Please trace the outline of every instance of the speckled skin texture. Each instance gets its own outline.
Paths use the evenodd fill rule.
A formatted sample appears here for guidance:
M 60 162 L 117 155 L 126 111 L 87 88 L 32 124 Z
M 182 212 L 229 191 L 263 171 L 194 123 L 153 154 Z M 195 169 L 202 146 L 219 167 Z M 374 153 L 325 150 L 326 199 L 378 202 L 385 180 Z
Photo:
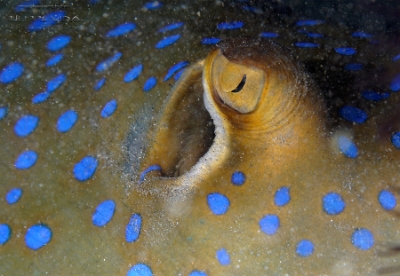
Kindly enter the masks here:
M 32 21 L 13 21 L 8 17 L 17 15 L 12 11 L 17 2 L 9 1 L 1 12 L 0 47 L 0 69 L 14 60 L 25 64 L 25 71 L 20 78 L 8 85 L 1 84 L 0 102 L 9 107 L 8 115 L 0 121 L 0 139 L 1 147 L 0 223 L 7 223 L 12 229 L 11 239 L 0 247 L 0 275 L 126 275 L 130 267 L 141 262 L 146 263 L 156 275 L 187 275 L 194 269 L 205 271 L 209 275 L 374 275 L 385 272 L 398 273 L 399 220 L 397 207 L 392 211 L 384 211 L 376 198 L 380 190 L 388 189 L 398 198 L 399 151 L 390 142 L 391 133 L 400 129 L 397 108 L 400 96 L 392 92 L 389 100 L 374 103 L 361 99 L 360 91 L 366 88 L 386 90 L 393 76 L 399 72 L 399 65 L 390 59 L 398 53 L 395 47 L 398 36 L 396 8 L 355 1 L 347 5 L 308 6 L 301 3 L 256 3 L 263 13 L 243 11 L 241 3 L 218 2 L 214 3 L 165 1 L 162 9 L 151 11 L 143 10 L 143 3 L 135 1 L 118 1 L 89 5 L 80 1 L 71 1 L 66 14 L 82 19 L 77 22 L 63 22 L 43 31 L 28 33 L 25 27 Z M 289 49 L 294 60 L 303 63 L 319 87 L 325 102 L 326 117 L 302 124 L 300 116 L 291 137 L 298 137 L 299 146 L 294 148 L 285 139 L 285 132 L 273 143 L 261 144 L 250 141 L 237 130 L 225 132 L 230 139 L 224 160 L 201 176 L 195 186 L 181 191 L 174 190 L 176 180 L 147 179 L 141 187 L 138 183 L 139 174 L 146 164 L 146 150 L 152 142 L 175 81 L 162 82 L 169 66 L 186 59 L 193 65 L 206 57 L 212 47 L 200 44 L 201 37 L 222 37 L 257 36 L 262 31 L 275 31 L 281 35 L 276 41 Z M 326 37 L 317 49 L 295 49 L 292 43 L 306 39 L 295 26 L 295 21 L 308 18 L 328 19 L 326 23 L 307 30 L 324 33 Z M 54 233 L 49 243 L 37 251 L 27 248 L 24 239 L 27 228 L 38 223 L 46 223 Z M 61 51 L 67 56 L 56 67 L 47 68 L 44 63 L 55 54 L 46 50 L 46 43 L 57 34 L 69 34 L 72 38 L 70 45 Z M 100 163 L 93 177 L 85 182 L 77 181 L 72 172 L 74 165 L 86 155 L 95 156 Z M 91 220 L 95 207 L 106 199 L 113 199 L 116 204 L 115 215 L 105 227 L 95 227 Z M 163 25 L 183 20 L 184 27 L 167 35 L 179 33 L 183 36 L 177 43 L 164 49 L 155 49 L 156 43 L 166 35 L 157 32 Z M 355 105 L 368 112 L 369 118 L 364 125 L 354 125 L 338 117 L 338 111 L 344 104 Z M 346 203 L 345 211 L 331 217 L 322 210 L 321 197 L 331 191 L 340 193 Z M 36 105 L 31 102 L 32 97 L 45 89 L 46 82 L 62 72 L 68 79 L 46 102 Z M 33 114 L 41 118 L 37 129 L 25 138 L 15 136 L 13 128 L 18 119 L 24 114 Z M 359 148 L 359 156 L 355 159 L 347 158 L 337 150 L 334 138 L 338 132 L 347 134 Z M 375 238 L 373 247 L 365 251 L 357 249 L 351 242 L 351 233 L 358 227 L 370 229 Z M 207 203 L 207 194 L 217 191 L 230 199 L 230 207 L 224 215 L 214 216 Z M 131 215 L 141 213 L 144 222 L 137 242 L 126 243 L 125 229 Z M 69 133 L 59 133 L 55 127 L 58 117 L 68 109 L 75 109 L 80 117 Z M 265 214 L 277 214 L 280 219 L 280 227 L 275 235 L 269 236 L 260 230 L 259 221 Z M 19 154 L 26 150 L 35 150 L 39 156 L 35 165 L 27 170 L 16 170 L 14 163 Z M 108 40 L 104 36 L 107 31 L 123 22 L 135 22 L 137 29 L 122 37 Z M 291 200 L 286 206 L 278 207 L 272 201 L 276 190 L 284 185 L 290 188 Z M 103 74 L 95 71 L 97 64 L 118 51 L 122 52 L 122 58 Z M 313 255 L 305 258 L 296 255 L 296 244 L 302 239 L 311 240 L 315 246 Z M 129 83 L 122 82 L 125 73 L 140 62 L 145 66 L 139 79 Z M 3 196 L 13 187 L 23 188 L 22 198 L 14 205 L 7 204 Z M 242 30 L 219 31 L 216 27 L 218 23 L 235 20 L 246 22 Z M 118 109 L 107 120 L 100 116 L 101 108 L 111 99 L 117 99 Z M 350 38 L 351 32 L 360 29 L 373 33 L 379 44 L 373 44 L 370 40 Z M 358 50 L 356 58 L 335 55 L 333 47 L 352 46 Z M 232 258 L 229 266 L 221 266 L 215 256 L 216 250 L 225 247 Z M 243 171 L 247 179 L 242 186 L 232 185 L 230 178 L 234 171 Z M 362 72 L 349 72 L 342 69 L 349 62 L 360 62 L 366 65 Z M 146 94 L 141 90 L 149 76 L 155 76 L 159 83 Z M 107 77 L 106 85 L 97 92 L 92 87 L 101 77 Z M 25 14 L 30 16 L 46 13 L 38 9 Z M 321 122 L 327 127 L 326 131 L 318 132 Z M 312 112 L 315 101 L 305 103 Z M 184 150 L 182 156 L 191 151 L 190 147 Z

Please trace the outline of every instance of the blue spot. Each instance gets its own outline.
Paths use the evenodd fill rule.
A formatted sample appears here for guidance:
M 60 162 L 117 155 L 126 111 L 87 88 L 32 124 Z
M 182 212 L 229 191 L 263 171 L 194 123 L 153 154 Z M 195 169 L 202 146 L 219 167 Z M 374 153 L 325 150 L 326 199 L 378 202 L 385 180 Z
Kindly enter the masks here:
M 141 263 L 135 265 L 130 268 L 127 274 L 127 276 L 152 276 L 153 274 L 152 270 L 151 269 L 148 265 Z
M 71 41 L 71 37 L 67 35 L 60 35 L 53 38 L 49 41 L 47 45 L 47 49 L 50 51 L 58 51 L 62 49 L 67 46 L 70 42 Z
M 394 194 L 389 191 L 385 190 L 382 190 L 379 194 L 378 196 L 378 200 L 381 206 L 386 210 L 392 210 L 396 207 L 397 203 L 396 196 L 395 198 Z
M 139 183 L 142 183 L 144 181 L 145 177 L 149 172 L 154 171 L 161 171 L 161 167 L 158 165 L 152 165 L 147 168 L 140 174 Z
M 148 10 L 154 10 L 162 7 L 163 5 L 164 4 L 160 1 L 154 1 L 150 2 L 146 2 L 144 5 L 144 8 Z
M 77 163 L 76 163 L 73 169 L 73 173 L 76 179 L 80 181 L 85 181 L 91 178 L 94 174 L 97 168 L 98 162 L 98 161 L 95 157 L 89 156 L 87 156 L 83 158 Z
M 115 111 L 117 107 L 117 103 L 115 99 L 113 99 L 106 103 L 102 110 L 100 115 L 104 118 L 107 118 L 111 116 Z
M 374 242 L 374 237 L 372 233 L 368 230 L 364 228 L 357 228 L 353 233 L 351 239 L 352 242 L 355 247 L 361 250 L 367 250 L 371 248 L 373 246 Z
M 0 107 L 0 120 L 5 118 L 8 113 L 8 107 L 4 106 L 2 107 Z
M 190 276 L 207 276 L 207 274 L 205 272 L 197 270 L 192 271 L 189 275 Z
M 149 78 L 148 78 L 144 85 L 143 90 L 145 92 L 149 91 L 150 90 L 155 87 L 155 86 L 157 83 L 157 79 L 153 76 Z
M 32 133 L 36 128 L 39 122 L 39 118 L 37 116 L 31 115 L 25 115 L 18 120 L 14 127 L 15 134 L 21 137 L 24 137 Z
M 296 252 L 299 256 L 303 257 L 307 257 L 313 254 L 314 250 L 314 245 L 311 241 L 307 240 L 302 240 L 297 244 L 296 248 Z
M 391 140 L 392 144 L 398 149 L 400 149 L 400 132 L 396 132 L 392 135 Z
M 29 32 L 33 32 L 42 30 L 54 25 L 62 21 L 66 14 L 65 11 L 55 11 L 49 13 L 38 19 L 32 22 L 27 28 Z
M 260 37 L 265 38 L 276 38 L 280 36 L 276 33 L 270 32 L 261 32 L 259 35 Z
M 397 74 L 393 79 L 391 82 L 390 87 L 393 92 L 396 92 L 400 90 L 400 74 Z
M 246 179 L 245 175 L 244 173 L 240 171 L 237 171 L 232 174 L 231 179 L 232 184 L 239 186 L 243 184 L 244 184 L 244 183 Z
M 13 188 L 7 193 L 5 198 L 8 204 L 13 204 L 19 201 L 19 200 L 22 195 L 22 189 L 20 188 Z
M 31 150 L 29 150 L 20 154 L 16 160 L 14 166 L 15 164 L 16 169 L 22 170 L 24 169 L 28 169 L 30 168 L 36 163 L 38 156 L 36 152 Z
M 139 238 L 142 226 L 142 218 L 140 214 L 133 214 L 130 219 L 126 227 L 126 231 L 125 236 L 127 242 L 130 243 L 134 242 Z
M 354 32 L 353 34 L 352 32 L 352 37 L 357 38 L 365 38 L 367 39 L 372 37 L 372 35 L 364 32 Z
M 378 93 L 374 91 L 368 90 L 364 91 L 363 90 L 362 95 L 363 97 L 368 100 L 379 101 L 385 99 L 386 99 L 391 95 L 388 92 Z
M 144 65 L 140 64 L 131 69 L 125 74 L 124 78 L 124 82 L 128 83 L 138 78 L 142 72 L 143 68 L 143 66 Z
M 116 54 L 104 60 L 97 65 L 96 70 L 98 72 L 102 72 L 107 70 L 116 62 L 121 58 L 122 54 L 123 53 L 117 52 Z
M 324 35 L 317 33 L 306 33 L 307 36 L 311 38 L 323 38 L 324 36 Z
M 52 57 L 46 62 L 46 66 L 49 67 L 53 66 L 60 62 L 63 59 L 64 55 L 64 54 L 59 53 L 61 54 L 58 54 Z
M 9 225 L 5 224 L 0 224 L 0 245 L 4 245 L 11 237 L 11 229 Z
M 340 213 L 344 210 L 346 205 L 339 193 L 330 192 L 325 195 L 322 200 L 323 208 L 323 209 L 327 214 L 332 215 L 336 215 Z
M 284 187 L 279 188 L 276 192 L 274 196 L 274 201 L 275 205 L 279 206 L 283 206 L 289 203 L 290 199 L 291 199 L 290 194 L 290 190 L 289 188 L 284 186 Z
M 70 130 L 75 124 L 78 118 L 78 115 L 76 111 L 72 110 L 68 110 L 59 117 L 56 127 L 59 132 L 66 132 Z
M 136 29 L 136 25 L 134 23 L 128 22 L 127 22 L 116 27 L 107 32 L 106 37 L 107 38 L 115 38 L 121 36 L 130 32 Z
M 344 69 L 348 71 L 359 71 L 363 69 L 363 64 L 359 63 L 350 63 L 345 65 Z
M 33 250 L 37 250 L 44 246 L 50 241 L 52 236 L 52 232 L 50 228 L 46 225 L 42 224 L 38 224 L 31 226 L 27 231 L 25 237 L 25 242 L 28 247 Z
M 201 44 L 206 45 L 214 45 L 221 41 L 221 39 L 219 38 L 209 37 L 207 38 L 202 38 L 201 43 Z
M 240 21 L 235 21 L 231 22 L 227 22 L 219 23 L 217 26 L 218 29 L 221 30 L 230 30 L 239 29 L 243 27 L 244 25 L 244 23 Z
M 230 205 L 229 199 L 224 195 L 219 193 L 210 193 L 207 197 L 207 202 L 210 209 L 215 215 L 222 215 L 226 213 L 227 212 Z
M 246 11 L 249 11 L 256 14 L 260 14 L 259 15 L 264 13 L 265 12 L 261 9 L 253 6 L 242 6 L 242 9 Z M 242 2 L 244 2 L 243 0 Z
M 66 78 L 65 74 L 60 74 L 51 80 L 47 82 L 47 92 L 51 93 L 53 92 L 60 86 L 65 82 Z
M 172 35 L 164 38 L 157 43 L 155 47 L 158 49 L 162 49 L 169 46 L 173 44 L 180 39 L 181 35 L 179 34 L 175 34 L 177 35 Z
M 356 158 L 358 155 L 358 149 L 356 145 L 348 138 L 344 136 L 339 136 L 337 141 L 338 143 L 339 150 L 347 157 L 352 158 Z
M 23 12 L 28 10 L 26 9 L 31 9 L 36 5 L 40 3 L 39 0 L 29 0 L 31 1 L 26 1 L 19 4 L 14 8 L 15 12 Z
M 363 123 L 368 117 L 366 113 L 362 110 L 355 107 L 349 106 L 345 106 L 341 108 L 339 112 L 342 117 L 343 118 L 351 122 L 353 122 L 359 124 Z
M 14 62 L 7 65 L 1 70 L 0 75 L 0 82 L 4 84 L 6 84 L 10 83 L 14 81 L 21 76 L 24 70 L 24 66 L 22 63 L 16 62 Z
M 300 20 L 296 22 L 296 26 L 300 27 L 303 26 L 314 26 L 319 25 L 325 22 L 321 20 Z
M 266 215 L 262 218 L 260 219 L 259 224 L 260 227 L 262 231 L 263 232 L 268 235 L 272 235 L 276 234 L 277 231 L 280 226 L 280 221 L 278 216 L 270 214 L 271 215 Z
M 356 51 L 354 48 L 346 47 L 337 47 L 339 48 L 335 48 L 335 52 L 339 54 L 346 55 L 353 55 L 357 52 Z
M 174 75 L 174 80 L 177 81 L 179 79 L 186 69 L 183 69 L 181 70 L 177 73 Z
M 182 61 L 175 64 L 169 68 L 167 73 L 164 78 L 164 81 L 166 81 L 172 77 L 175 73 L 189 64 L 189 62 L 187 61 Z
M 107 78 L 103 78 L 96 82 L 95 86 L 94 84 L 94 89 L 97 91 L 101 89 L 105 83 L 106 79 Z
M 216 253 L 216 257 L 219 262 L 222 266 L 225 266 L 230 264 L 230 256 L 226 249 L 224 248 L 220 248 Z
M 400 54 L 399 54 L 395 56 L 392 60 L 395 61 L 400 60 Z
M 302 48 L 314 48 L 319 47 L 319 44 L 310 42 L 297 42 L 296 41 L 295 46 Z
M 32 103 L 34 104 L 38 104 L 43 102 L 47 100 L 51 94 L 50 92 L 44 91 L 46 92 L 42 92 L 35 95 L 32 99 Z
M 174 23 L 167 25 L 163 27 L 158 30 L 161 34 L 162 33 L 169 31 L 175 30 L 182 27 L 185 24 L 182 22 L 178 22 Z
M 92 216 L 92 221 L 95 226 L 101 227 L 106 225 L 112 218 L 114 214 L 115 210 L 115 202 L 112 200 L 106 200 L 104 201 L 98 205 L 95 211 Z

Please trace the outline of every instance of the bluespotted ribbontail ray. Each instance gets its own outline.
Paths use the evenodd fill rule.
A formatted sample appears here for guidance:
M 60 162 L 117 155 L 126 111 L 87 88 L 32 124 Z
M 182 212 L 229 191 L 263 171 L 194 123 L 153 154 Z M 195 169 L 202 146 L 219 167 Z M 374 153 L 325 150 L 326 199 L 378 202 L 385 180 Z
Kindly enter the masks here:
M 310 10 L 299 12 L 294 4 L 239 2 L 215 2 L 215 9 L 206 7 L 203 2 L 164 3 L 163 7 L 156 1 L 149 4 L 118 2 L 87 6 L 76 2 L 68 2 L 67 16 L 76 16 L 81 21 L 63 22 L 32 32 L 26 32 L 33 19 L 3 22 L 1 46 L 1 69 L 15 60 L 25 66 L 22 76 L 3 86 L 2 103 L 8 107 L 8 114 L 2 121 L 1 140 L 6 147 L 2 152 L 3 196 L 2 222 L 12 230 L 9 239 L 0 249 L 1 271 L 5 274 L 126 274 L 132 266 L 145 272 L 148 266 L 156 274 L 188 274 L 193 270 L 206 271 L 209 275 L 257 273 L 261 268 L 275 273 L 311 274 L 319 269 L 326 274 L 361 274 L 368 268 L 372 269 L 371 274 L 391 272 L 396 273 L 396 249 L 398 245 L 395 230 L 389 228 L 376 233 L 370 221 L 365 227 L 375 235 L 373 247 L 365 251 L 323 242 L 335 240 L 335 235 L 324 239 L 321 230 L 330 226 L 317 224 L 326 217 L 333 220 L 334 227 L 346 230 L 358 216 L 345 213 L 357 206 L 359 183 L 375 182 L 373 174 L 395 177 L 393 170 L 381 166 L 385 148 L 396 154 L 396 147 L 390 143 L 391 135 L 399 129 L 395 110 L 397 95 L 390 92 L 390 99 L 374 104 L 357 96 L 362 89 L 388 89 L 398 71 L 397 62 L 390 60 L 398 54 L 387 46 L 396 38 L 378 34 L 382 25 L 377 19 L 368 30 L 376 35 L 372 38 L 362 32 L 352 37 L 351 33 L 362 29 L 363 25 L 339 26 L 318 20 L 300 20 L 310 18 Z M 342 198 L 346 204 L 345 210 L 339 215 L 328 215 L 322 211 L 322 196 L 312 196 L 317 189 L 317 183 L 303 199 L 290 185 L 291 201 L 278 209 L 273 198 L 280 183 L 291 183 L 295 179 L 307 179 L 307 168 L 313 172 L 312 155 L 302 160 L 304 170 L 299 171 L 300 166 L 284 166 L 285 175 L 266 175 L 267 171 L 251 162 L 251 145 L 240 155 L 237 147 L 230 154 L 240 157 L 227 160 L 218 172 L 206 175 L 202 188 L 203 194 L 194 194 L 191 200 L 182 202 L 172 196 L 167 209 L 163 197 L 146 192 L 145 181 L 142 190 L 137 189 L 144 149 L 150 138 L 149 123 L 155 122 L 172 83 L 163 79 L 171 65 L 187 60 L 193 64 L 206 56 L 210 48 L 201 44 L 202 38 L 213 37 L 223 38 L 244 35 L 258 36 L 261 31 L 263 37 L 281 36 L 274 39 L 289 47 L 298 60 L 302 61 L 320 86 L 329 107 L 328 125 L 332 125 L 357 145 L 360 154 L 354 160 L 343 156 L 337 151 L 335 156 L 343 161 L 344 170 L 335 175 L 335 169 L 318 172 L 313 180 L 331 178 L 343 184 Z M 28 230 L 40 222 L 51 228 L 52 238 L 37 250 L 32 250 L 26 242 Z M 365 124 L 353 126 L 337 116 L 343 106 L 358 106 L 370 116 Z M 65 54 L 57 66 L 44 66 L 56 54 L 46 48 L 46 43 L 60 34 L 71 36 L 68 47 L 55 52 Z M 207 194 L 211 189 L 229 198 L 230 206 L 226 214 L 215 216 L 207 203 Z M 39 118 L 37 129 L 25 137 L 18 137 L 14 129 L 21 116 L 31 114 Z M 261 230 L 260 223 L 264 215 L 271 214 L 275 207 L 281 224 L 276 235 L 270 237 Z M 87 176 L 75 174 L 74 168 L 86 156 L 93 156 L 97 161 L 97 168 L 90 179 L 82 182 Z M 371 195 L 364 200 L 372 206 L 362 210 L 363 214 L 377 214 L 381 221 L 390 216 L 378 204 L 377 191 L 367 190 Z M 97 221 L 92 218 L 98 205 L 106 200 L 114 200 L 115 212 L 110 221 L 102 217 Z M 62 133 L 56 125 L 60 116 L 69 110 L 75 110 L 79 117 L 70 130 Z M 38 155 L 35 165 L 25 170 L 18 170 L 22 165 L 16 161 L 19 154 L 32 150 Z M 314 252 L 308 257 L 298 257 L 295 246 L 302 238 L 313 242 Z M 359 260 L 370 257 L 372 251 L 379 251 L 379 257 L 364 266 L 352 266 L 355 262 L 343 261 L 346 252 L 353 252 L 352 257 Z M 128 222 L 134 213 L 131 225 L 142 226 L 137 241 L 133 232 L 128 243 L 125 234 Z M 12 188 L 22 188 L 22 197 L 12 205 L 5 197 Z M 120 24 L 134 22 L 136 28 L 116 37 L 114 28 Z M 319 206 L 308 222 L 301 216 L 291 218 L 308 206 Z M 144 64 L 137 80 L 125 82 L 126 73 L 140 64 Z M 246 177 L 245 183 L 238 188 L 231 183 L 232 173 L 242 171 Z M 284 243 L 277 235 L 288 235 L 284 222 L 293 224 L 293 241 Z M 275 244 L 272 248 L 255 244 L 255 237 L 244 235 L 256 230 L 256 236 Z M 357 49 L 357 54 L 348 57 L 334 51 L 343 45 Z M 64 80 L 63 73 L 66 78 L 61 86 L 52 92 L 48 92 L 49 81 L 61 75 L 57 82 Z M 179 29 L 156 32 L 164 25 L 180 21 L 185 23 Z M 163 37 L 177 39 L 174 44 L 165 48 L 156 47 Z M 253 184 L 257 178 L 265 180 L 265 193 L 259 194 Z M 355 7 L 338 8 L 342 14 L 357 12 L 358 1 L 353 3 Z M 92 86 L 104 76 L 107 82 L 96 93 Z M 152 84 L 153 76 L 158 80 L 156 87 L 142 93 L 145 83 Z M 315 259 L 324 261 L 314 267 L 299 269 Z M 109 62 L 98 66 L 100 62 L 109 57 L 117 59 L 113 65 Z M 41 103 L 32 103 L 33 98 L 42 92 L 38 99 L 49 98 Z M 111 112 L 117 103 L 115 113 L 101 110 L 108 101 Z M 322 8 L 333 23 L 332 10 Z M 242 174 L 234 174 L 234 182 L 243 181 Z M 333 248 L 325 258 L 320 251 L 327 248 Z M 376 160 L 376 165 L 363 167 L 369 160 Z M 247 194 L 249 199 L 244 210 L 239 208 L 246 199 Z M 287 255 L 299 266 L 284 260 Z M 353 172 L 357 163 L 361 177 Z M 359 68 L 361 62 L 364 67 L 361 71 L 346 71 Z M 316 32 L 324 33 L 325 38 L 317 38 Z M 7 11 L 7 15 L 15 16 L 21 13 Z M 122 30 L 129 30 L 133 25 L 125 24 Z M 46 14 L 37 8 L 32 14 Z M 380 252 L 381 241 L 387 243 Z M 214 201 L 224 197 L 213 195 Z M 360 223 L 368 215 L 360 215 Z M 249 263 L 255 266 L 244 271 Z M 324 267 L 329 261 L 336 265 Z M 380 16 L 373 14 L 367 21 Z M 396 197 L 396 190 L 388 190 Z M 322 146 L 318 155 L 325 153 Z M 244 215 L 254 210 L 250 217 Z M 231 263 L 226 265 L 228 255 Z

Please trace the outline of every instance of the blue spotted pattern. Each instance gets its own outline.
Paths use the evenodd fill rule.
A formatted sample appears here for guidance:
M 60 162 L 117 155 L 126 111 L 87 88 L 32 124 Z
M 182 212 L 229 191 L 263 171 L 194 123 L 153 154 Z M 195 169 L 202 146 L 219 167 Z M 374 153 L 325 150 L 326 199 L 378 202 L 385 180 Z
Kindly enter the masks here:
M 303 257 L 307 257 L 313 254 L 314 250 L 314 245 L 311 241 L 307 240 L 302 240 L 297 244 L 296 248 L 296 252 L 299 256 Z
M 269 214 L 261 218 L 259 222 L 260 230 L 261 228 L 262 232 L 268 235 L 275 235 L 280 226 L 280 221 L 278 216 L 277 215 Z
M 7 116 L 8 112 L 8 107 L 6 106 L 2 106 L 4 107 L 0 107 L 0 120 L 5 118 Z
M 400 149 L 400 132 L 396 132 L 392 135 L 391 140 L 392 144 L 398 149 Z
M 360 63 L 350 63 L 345 65 L 344 69 L 348 71 L 359 71 L 363 69 L 364 65 Z
M 316 20 L 311 19 L 307 20 L 300 20 L 296 22 L 296 26 L 300 27 L 305 26 L 314 26 L 319 25 L 324 23 L 324 21 L 320 20 Z
M 374 235 L 367 229 L 363 228 L 359 228 L 354 231 L 351 237 L 351 240 L 354 246 L 359 249 L 362 250 L 367 250 L 371 248 L 374 244 Z
M 155 47 L 158 49 L 162 49 L 167 47 L 177 42 L 181 37 L 181 35 L 180 34 L 176 34 L 164 38 L 157 43 Z
M 32 99 L 32 103 L 34 104 L 38 104 L 44 102 L 50 97 L 51 93 L 47 91 L 43 92 L 41 92 L 35 95 Z
M 49 243 L 52 237 L 52 232 L 50 228 L 46 225 L 42 224 L 38 224 L 31 226 L 27 231 L 25 237 L 25 242 L 28 247 L 29 248 L 33 250 L 37 250 Z
M 244 23 L 240 21 L 235 21 L 231 22 L 226 22 L 220 23 L 217 25 L 217 29 L 222 30 L 230 30 L 239 29 L 243 27 L 244 25 Z
M 174 80 L 177 81 L 185 71 L 185 69 L 183 69 L 181 70 L 174 75 Z
M 170 79 L 176 72 L 185 67 L 190 63 L 187 61 L 182 61 L 175 64 L 169 68 L 167 73 L 164 78 L 164 81 L 166 81 Z
M 332 192 L 330 192 L 325 195 L 322 199 L 322 205 L 323 209 L 327 214 L 331 215 L 335 215 L 339 214 L 344 210 L 346 205 L 340 194 Z
M 136 25 L 134 23 L 128 22 L 127 22 L 116 27 L 107 32 L 106 37 L 107 38 L 115 38 L 126 34 L 136 29 Z
M 294 44 L 296 46 L 302 48 L 314 48 L 319 47 L 319 44 L 310 42 L 298 42 Z
M 73 174 L 77 180 L 81 181 L 85 181 L 91 178 L 94 174 L 97 168 L 98 164 L 98 160 L 94 157 L 90 156 L 87 156 L 83 158 L 77 163 L 76 163 L 73 169 Z
M 290 194 L 290 190 L 289 188 L 284 186 L 284 187 L 279 188 L 276 192 L 274 196 L 274 202 L 276 206 L 283 206 L 289 203 L 290 199 L 291 199 Z
M 112 218 L 114 214 L 116 205 L 114 201 L 112 200 L 105 200 L 96 207 L 95 211 L 92 216 L 92 221 L 95 226 L 101 227 L 106 225 Z
M 207 274 L 203 271 L 196 270 L 192 271 L 189 275 L 190 276 L 207 276 Z
M 66 75 L 64 74 L 60 74 L 58 75 L 49 81 L 47 83 L 47 89 L 46 91 L 50 93 L 54 92 L 54 91 L 62 85 L 66 80 Z
M 100 115 L 102 116 L 100 117 L 106 118 L 110 117 L 115 111 L 117 107 L 117 103 L 115 99 L 113 99 L 106 103 L 105 105 L 101 111 Z
M 66 14 L 65 11 L 56 11 L 48 13 L 41 18 L 37 19 L 30 24 L 27 28 L 29 32 L 34 32 L 38 31 L 43 30 L 56 24 L 62 21 Z
M 202 38 L 201 43 L 201 44 L 206 45 L 214 45 L 221 41 L 221 39 L 220 38 L 210 37 L 205 37 L 207 38 Z
M 367 38 L 367 39 L 372 37 L 372 35 L 371 34 L 359 31 L 360 32 L 354 32 L 352 33 L 352 37 L 359 38 Z
M 339 113 L 341 116 L 343 118 L 351 122 L 352 122 L 359 124 L 364 123 L 365 121 L 368 117 L 366 113 L 362 110 L 358 108 L 350 106 L 345 106 L 340 109 Z
M 97 65 L 96 70 L 98 72 L 102 72 L 107 70 L 114 64 L 122 57 L 122 53 L 118 52 L 117 53 L 110 57 L 104 60 Z
M 14 203 L 18 202 L 22 195 L 22 189 L 20 188 L 12 188 L 12 189 L 8 191 L 5 198 L 7 203 L 11 205 L 12 204 L 16 204 Z
M 279 37 L 279 34 L 271 32 L 261 32 L 259 36 L 263 38 L 275 38 Z
M 216 255 L 216 257 L 219 263 L 223 266 L 229 265 L 230 263 L 230 256 L 228 252 L 225 248 L 220 248 L 222 249 L 217 250 Z
M 137 264 L 135 264 L 135 265 L 131 267 L 127 273 L 127 276 L 153 276 L 153 273 L 151 269 L 148 265 L 141 263 Z
M 19 78 L 22 74 L 24 70 L 24 66 L 22 63 L 16 62 L 12 62 L 4 67 L 0 72 L 0 82 L 4 84 L 7 84 L 12 82 Z
M 143 91 L 146 92 L 150 91 L 152 89 L 156 86 L 157 82 L 157 79 L 153 76 L 152 76 L 148 78 L 145 83 L 143 87 Z
M 395 197 L 393 193 L 387 190 L 383 190 L 379 193 L 378 198 L 378 200 L 383 209 L 388 210 L 392 210 L 396 207 L 397 203 L 396 197 Z
M 4 245 L 11 237 L 12 231 L 10 226 L 6 224 L 0 224 L 0 245 Z
M 350 47 L 337 47 L 339 48 L 335 48 L 335 52 L 342 55 L 354 55 L 356 52 L 356 50 Z
M 142 72 L 143 68 L 143 64 L 139 64 L 134 67 L 127 72 L 124 77 L 124 82 L 128 83 L 138 78 Z
M 162 33 L 169 31 L 175 30 L 182 27 L 185 24 L 182 22 L 174 22 L 176 23 L 169 24 L 163 27 L 158 30 L 161 34 Z
M 356 145 L 348 138 L 344 136 L 339 136 L 337 141 L 339 150 L 346 156 L 350 158 L 356 158 L 358 155 L 358 149 Z
M 47 49 L 50 51 L 54 51 L 52 52 L 58 51 L 64 48 L 69 44 L 71 40 L 71 36 L 65 35 L 58 35 L 50 40 L 47 45 Z
M 147 174 L 153 171 L 161 171 L 161 167 L 158 165 L 152 165 L 150 166 L 143 171 L 140 175 L 139 179 L 139 183 L 142 183 L 144 180 Z
M 243 185 L 246 179 L 246 177 L 244 173 L 240 171 L 237 171 L 232 174 L 231 179 L 232 184 L 239 186 Z
M 160 1 L 153 1 L 149 2 L 146 2 L 144 5 L 145 8 L 149 10 L 153 10 L 161 8 L 163 5 L 164 4 Z
M 362 95 L 363 97 L 368 100 L 378 101 L 389 98 L 390 94 L 388 92 L 378 93 L 374 91 L 368 90 L 364 91 L 363 90 Z
M 392 80 L 390 84 L 390 87 L 393 92 L 396 92 L 400 90 L 400 74 L 397 74 Z
M 75 124 L 78 118 L 78 115 L 76 111 L 74 110 L 69 110 L 65 112 L 59 117 L 59 118 L 56 125 L 58 131 L 63 133 L 69 131 Z
M 46 66 L 49 67 L 53 66 L 60 62 L 63 59 L 64 55 L 65 54 L 59 53 L 52 57 L 46 62 Z
M 210 193 L 207 197 L 207 202 L 209 207 L 213 214 L 217 215 L 221 215 L 225 214 L 228 210 L 230 205 L 230 201 L 229 200 L 225 195 L 218 193 Z
M 31 115 L 25 115 L 18 120 L 14 127 L 14 130 L 15 134 L 21 137 L 24 137 L 30 134 L 35 130 L 38 125 L 39 121 L 39 119 L 37 116 Z
M 36 162 L 38 157 L 37 153 L 35 151 L 31 150 L 28 150 L 20 154 L 16 160 L 14 165 L 16 169 L 23 170 L 31 168 Z
M 126 227 L 125 237 L 127 242 L 130 243 L 134 242 L 139 238 L 142 226 L 142 218 L 140 214 L 133 214 L 130 219 Z
M 38 0 L 30 0 L 21 3 L 16 6 L 14 10 L 16 12 L 23 12 L 28 10 L 26 9 L 32 9 L 34 6 L 35 5 L 39 4 L 41 2 Z
M 97 91 L 101 89 L 105 83 L 106 79 L 107 78 L 100 78 L 102 79 L 98 80 L 94 86 L 94 89 Z

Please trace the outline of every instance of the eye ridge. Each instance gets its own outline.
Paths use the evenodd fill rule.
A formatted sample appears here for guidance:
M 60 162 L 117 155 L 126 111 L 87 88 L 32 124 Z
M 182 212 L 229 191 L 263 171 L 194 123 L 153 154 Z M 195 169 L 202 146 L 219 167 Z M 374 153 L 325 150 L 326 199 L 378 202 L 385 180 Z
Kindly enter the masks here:
M 236 93 L 239 92 L 243 89 L 243 88 L 246 82 L 246 74 L 244 74 L 242 79 L 236 88 L 230 92 Z

